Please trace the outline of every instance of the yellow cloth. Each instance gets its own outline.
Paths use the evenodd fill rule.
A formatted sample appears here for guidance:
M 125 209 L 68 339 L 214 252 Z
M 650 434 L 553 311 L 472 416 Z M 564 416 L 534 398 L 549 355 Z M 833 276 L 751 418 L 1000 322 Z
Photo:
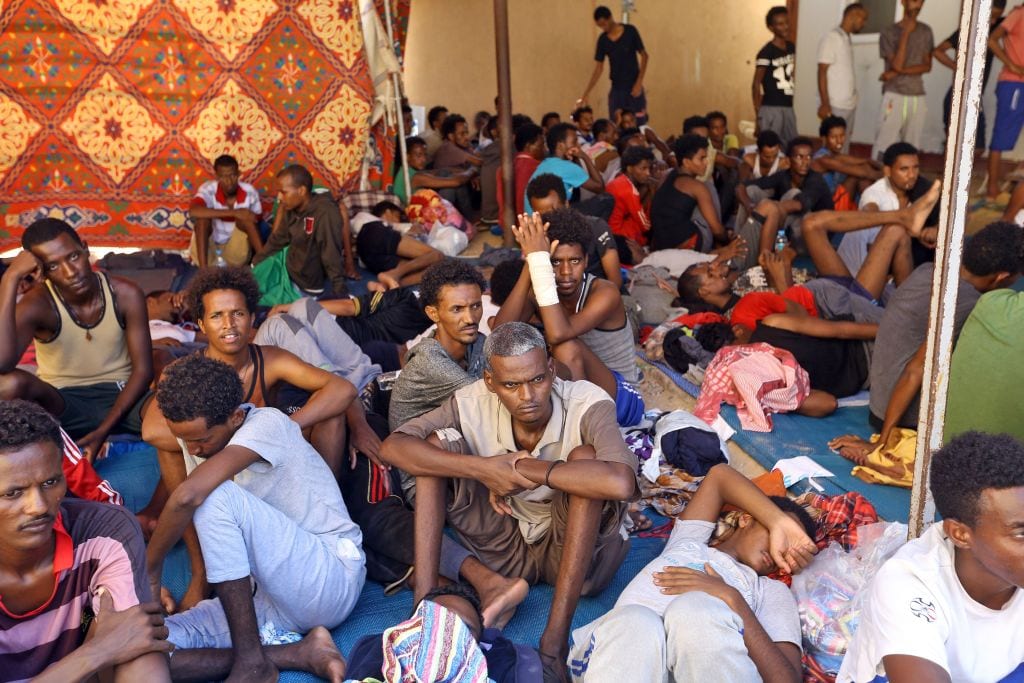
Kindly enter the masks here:
M 91 328 L 82 327 L 72 316 L 51 282 L 47 278 L 45 282 L 59 316 L 59 327 L 56 335 L 50 340 L 35 340 L 39 379 L 59 389 L 84 386 L 107 382 L 124 382 L 129 378 L 132 366 L 126 343 L 125 332 L 118 319 L 110 284 L 106 273 L 94 273 L 99 280 L 101 294 L 103 298 L 103 313 L 101 319 Z
M 912 487 L 916 454 L 916 442 L 917 434 L 915 430 L 895 427 L 886 444 L 879 443 L 877 447 L 867 455 L 865 465 L 854 467 L 851 473 L 855 476 L 870 483 L 886 484 L 908 488 Z M 871 443 L 877 443 L 881 436 L 876 434 L 871 437 Z
M 216 256 L 216 250 L 218 246 L 221 248 L 223 257 L 229 265 L 238 266 L 248 265 L 252 257 L 252 252 L 247 235 L 236 227 L 231 233 L 229 240 L 222 245 L 216 245 L 213 240 L 212 231 L 208 241 L 207 258 L 207 265 L 214 265 Z M 193 232 L 189 246 L 190 258 L 194 264 L 198 264 L 196 233 Z

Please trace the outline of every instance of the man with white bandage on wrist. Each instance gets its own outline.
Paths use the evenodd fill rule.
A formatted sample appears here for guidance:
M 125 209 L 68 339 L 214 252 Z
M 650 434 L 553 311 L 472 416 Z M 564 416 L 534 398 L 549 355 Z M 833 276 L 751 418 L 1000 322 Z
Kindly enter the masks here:
M 592 236 L 585 218 L 573 209 L 558 209 L 541 215 L 520 216 L 518 226 L 513 231 L 526 257 L 527 266 L 496 317 L 496 324 L 511 321 L 530 321 L 536 314 L 543 324 L 545 338 L 555 359 L 567 368 L 573 380 L 587 380 L 601 387 L 616 401 L 618 423 L 622 426 L 636 425 L 643 417 L 644 401 L 633 385 L 640 379 L 635 360 L 634 335 L 618 289 L 608 281 L 597 279 L 586 273 L 588 246 Z

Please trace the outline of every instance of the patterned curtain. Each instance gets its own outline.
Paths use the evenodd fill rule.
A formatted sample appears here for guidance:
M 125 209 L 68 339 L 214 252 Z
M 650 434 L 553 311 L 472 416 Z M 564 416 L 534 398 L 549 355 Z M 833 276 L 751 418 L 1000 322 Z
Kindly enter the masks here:
M 357 0 L 0 0 L 0 250 L 16 246 L 23 228 L 42 215 L 63 217 L 94 245 L 183 248 L 191 237 L 186 208 L 198 185 L 213 177 L 212 160 L 222 153 L 238 158 L 243 177 L 272 200 L 275 173 L 291 162 L 308 166 L 316 182 L 338 192 L 356 187 L 367 141 L 373 89 L 366 66 Z M 393 145 L 382 129 L 371 136 L 380 149 Z M 374 182 L 391 182 L 386 172 Z

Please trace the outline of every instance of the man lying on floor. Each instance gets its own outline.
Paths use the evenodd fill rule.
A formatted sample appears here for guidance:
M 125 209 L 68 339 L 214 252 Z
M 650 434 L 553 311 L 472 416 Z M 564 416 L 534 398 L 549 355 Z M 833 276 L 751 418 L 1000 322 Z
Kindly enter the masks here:
M 167 618 L 168 639 L 177 648 L 170 665 L 174 679 L 276 681 L 280 669 L 300 669 L 340 683 L 345 664 L 324 627 L 338 626 L 352 611 L 366 579 L 360 529 L 352 522 L 332 474 L 322 458 L 303 437 L 299 425 L 278 410 L 243 404 L 243 386 L 237 372 L 224 362 L 194 354 L 169 364 L 157 388 L 156 401 L 174 437 L 182 441 L 192 456 L 202 461 L 170 495 L 146 551 L 150 587 L 159 591 L 163 560 L 194 521 L 205 562 L 207 580 L 213 585 L 216 597 Z M 309 633 L 303 641 L 287 645 L 261 646 L 261 631 L 270 629 Z
M 1010 436 L 967 432 L 955 438 L 932 457 L 930 486 L 941 521 L 897 551 L 879 570 L 867 590 L 857 629 L 836 679 L 840 683 L 948 683 L 952 681 L 972 681 L 976 683 L 1007 683 L 1020 680 L 1024 669 L 1024 639 L 1019 635 L 1024 615 L 1024 554 L 1020 537 L 1024 526 L 1024 446 Z
M 417 477 L 415 591 L 418 599 L 437 586 L 442 531 L 446 522 L 452 526 L 462 543 L 494 572 L 555 585 L 554 599 L 539 645 L 544 664 L 563 677 L 570 623 L 580 595 L 593 595 L 607 587 L 629 549 L 629 538 L 622 532 L 627 500 L 637 498 L 636 457 L 626 447 L 616 425 L 614 404 L 604 391 L 586 381 L 563 381 L 556 378 L 543 335 L 526 323 L 510 322 L 495 328 L 484 346 L 485 369 L 483 379 L 462 388 L 437 409 L 403 424 L 383 443 L 383 459 Z
M 603 681 L 675 681 L 679 683 L 714 681 L 801 681 L 801 625 L 795 600 L 785 584 L 766 577 L 777 570 L 793 573 L 807 565 L 816 551 L 814 522 L 798 504 L 786 498 L 768 498 L 741 474 L 723 463 L 710 470 L 678 519 L 660 556 L 648 564 L 627 586 L 610 612 L 575 632 L 568 666 L 575 682 L 596 683 Z M 736 530 L 714 545 L 710 545 L 723 507 L 728 504 L 742 510 Z
M 5 681 L 31 681 L 46 683 L 87 680 L 100 673 L 124 680 L 159 683 L 170 680 L 165 655 L 171 648 L 158 604 L 152 603 L 145 573 L 145 551 L 141 531 L 131 512 L 119 506 L 64 498 L 67 489 L 62 470 L 63 437 L 56 420 L 34 402 L 0 401 L 0 626 L 0 677 Z

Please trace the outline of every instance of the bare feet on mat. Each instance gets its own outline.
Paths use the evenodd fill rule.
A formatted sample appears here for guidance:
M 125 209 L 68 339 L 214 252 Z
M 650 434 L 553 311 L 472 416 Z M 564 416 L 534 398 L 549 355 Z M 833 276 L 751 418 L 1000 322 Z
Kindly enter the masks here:
M 492 585 L 480 591 L 484 627 L 503 629 L 514 615 L 519 605 L 527 596 L 529 589 L 529 585 L 523 578 L 501 578 Z
M 300 657 L 305 663 L 304 669 L 332 683 L 342 683 L 346 670 L 346 662 L 334 642 L 328 630 L 321 625 L 311 630 L 298 645 Z
M 829 447 L 840 455 L 852 461 L 857 465 L 863 465 L 866 461 L 866 456 L 874 450 L 878 446 L 855 435 L 845 435 L 836 438 L 829 442 Z

